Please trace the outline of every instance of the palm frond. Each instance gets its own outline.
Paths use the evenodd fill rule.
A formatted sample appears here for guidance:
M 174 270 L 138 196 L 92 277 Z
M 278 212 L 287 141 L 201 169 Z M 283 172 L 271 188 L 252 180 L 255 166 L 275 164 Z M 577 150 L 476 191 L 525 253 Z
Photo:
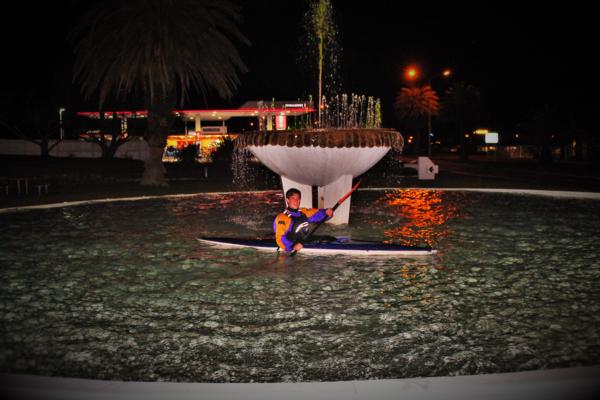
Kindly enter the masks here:
M 187 98 L 191 90 L 197 90 L 205 96 L 210 90 L 222 97 L 229 98 L 240 84 L 239 76 L 247 70 L 234 43 L 250 44 L 237 27 L 242 19 L 239 8 L 228 0 L 130 0 L 125 2 L 113 1 L 102 3 L 90 9 L 70 35 L 70 39 L 75 45 L 76 58 L 74 72 L 75 80 L 81 84 L 82 92 L 87 99 L 97 94 L 101 105 L 111 93 L 122 98 L 138 90 L 151 101 L 156 97 L 178 92 L 180 102 Z
M 401 119 L 418 119 L 427 117 L 429 115 L 435 116 L 439 114 L 440 106 L 439 98 L 436 92 L 429 86 L 425 86 L 423 87 L 406 87 L 402 88 L 399 94 L 396 98 L 395 105 L 396 110 Z

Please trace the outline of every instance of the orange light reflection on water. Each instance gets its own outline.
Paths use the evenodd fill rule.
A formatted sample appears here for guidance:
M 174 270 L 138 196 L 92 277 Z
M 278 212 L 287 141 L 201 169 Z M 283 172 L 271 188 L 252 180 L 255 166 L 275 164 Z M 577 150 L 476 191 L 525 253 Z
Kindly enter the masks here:
M 456 202 L 444 201 L 442 191 L 434 191 L 409 189 L 386 193 L 385 198 L 386 204 L 396 210 L 403 219 L 399 225 L 386 230 L 383 234 L 391 241 L 400 242 L 411 245 L 421 245 L 426 242 L 431 247 L 441 238 L 450 235 L 453 231 L 445 224 L 448 220 L 458 215 L 458 207 Z

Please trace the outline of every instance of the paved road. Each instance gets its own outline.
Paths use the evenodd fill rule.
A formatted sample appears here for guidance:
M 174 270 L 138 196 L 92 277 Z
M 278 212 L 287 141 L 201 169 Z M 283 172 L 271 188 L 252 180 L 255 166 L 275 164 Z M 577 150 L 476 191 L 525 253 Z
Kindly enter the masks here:
M 434 181 L 428 181 L 408 180 L 407 183 L 415 183 L 415 186 L 448 187 L 513 188 L 572 190 L 600 192 L 600 167 L 595 165 L 556 163 L 545 165 L 529 161 L 496 161 L 479 158 L 462 161 L 456 158 L 444 157 L 432 157 L 433 162 L 439 166 L 439 173 Z

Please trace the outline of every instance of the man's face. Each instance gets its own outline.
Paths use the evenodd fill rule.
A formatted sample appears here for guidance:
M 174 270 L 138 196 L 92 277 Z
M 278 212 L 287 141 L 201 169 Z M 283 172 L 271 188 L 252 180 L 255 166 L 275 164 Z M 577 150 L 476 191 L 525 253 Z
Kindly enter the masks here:
M 287 198 L 288 206 L 289 207 L 293 209 L 298 209 L 300 205 L 301 198 L 300 194 L 294 194 Z

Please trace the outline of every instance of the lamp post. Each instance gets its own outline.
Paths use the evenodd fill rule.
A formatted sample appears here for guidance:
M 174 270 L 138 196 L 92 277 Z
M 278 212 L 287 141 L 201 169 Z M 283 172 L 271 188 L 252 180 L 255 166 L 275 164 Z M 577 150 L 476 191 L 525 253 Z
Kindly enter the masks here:
M 432 132 L 432 104 L 433 100 L 431 96 L 427 95 L 425 99 L 426 104 L 427 108 L 427 130 L 428 156 L 431 157 L 431 149 L 433 133 Z M 421 75 L 421 72 L 418 67 L 414 66 L 410 66 L 405 69 L 404 76 L 405 80 L 410 82 L 414 82 L 418 81 Z M 452 74 L 452 70 L 446 67 L 441 73 L 441 77 L 445 79 L 450 77 Z M 435 97 L 435 93 L 432 88 L 431 81 L 431 77 L 427 78 L 427 83 L 426 87 L 431 94 Z
M 66 110 L 66 109 L 61 107 L 60 109 L 59 107 L 59 136 L 61 140 L 64 138 L 64 131 L 63 118 L 63 114 Z
M 433 135 L 431 125 L 431 102 L 428 102 L 428 156 L 431 157 L 431 147 L 432 139 Z M 452 74 L 452 70 L 448 68 L 447 68 L 442 71 L 442 72 L 441 76 L 445 79 L 449 78 Z M 428 83 L 431 90 L 431 88 L 432 88 L 430 79 Z
M 428 157 L 431 157 L 431 141 L 433 133 L 432 134 L 431 121 L 431 106 L 430 102 L 427 103 L 428 109 Z

